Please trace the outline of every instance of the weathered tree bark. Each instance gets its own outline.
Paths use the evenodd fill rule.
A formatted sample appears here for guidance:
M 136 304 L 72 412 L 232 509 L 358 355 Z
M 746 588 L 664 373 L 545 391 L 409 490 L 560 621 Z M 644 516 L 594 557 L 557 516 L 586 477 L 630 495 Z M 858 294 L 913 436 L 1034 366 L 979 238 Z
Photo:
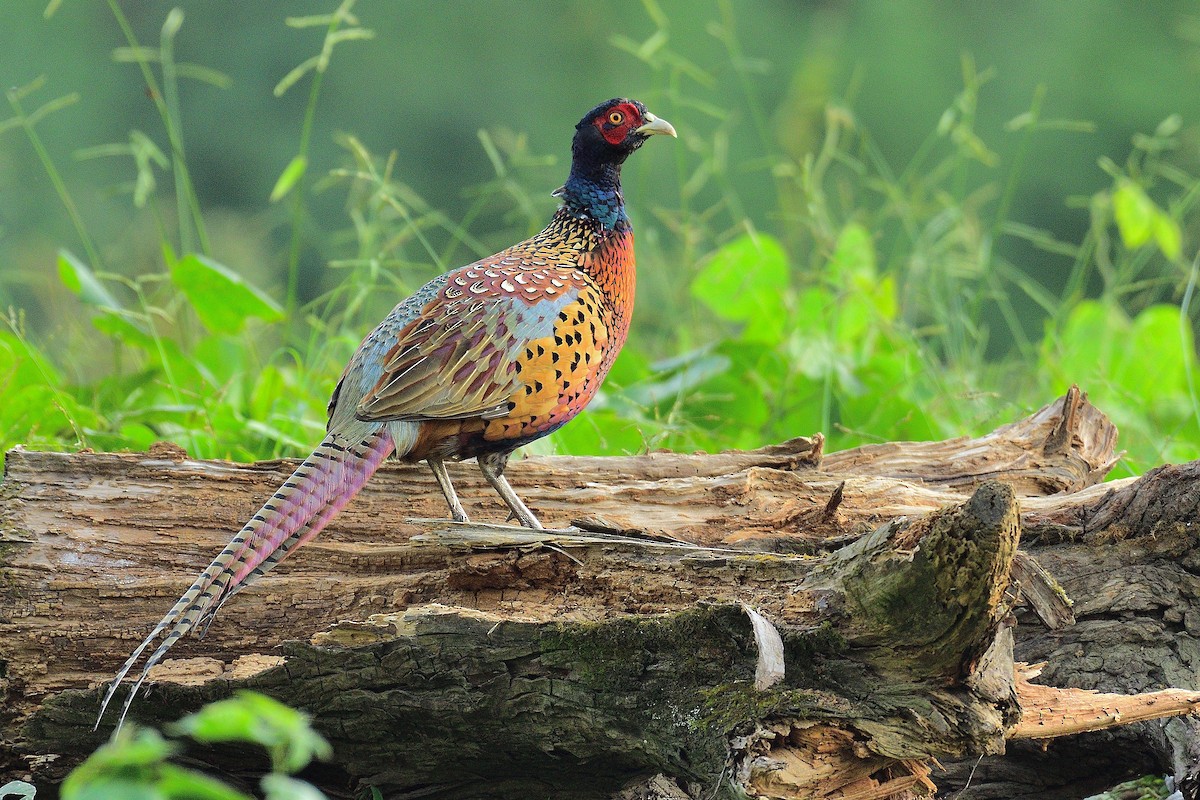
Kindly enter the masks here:
M 156 724 L 248 686 L 307 709 L 335 746 L 335 760 L 311 776 L 338 797 L 368 783 L 392 796 L 633 798 L 719 796 L 901 798 L 934 786 L 961 788 L 976 767 L 964 797 L 1078 797 L 1140 769 L 1170 769 L 1195 782 L 1196 721 L 1147 722 L 1041 749 L 1019 743 L 1185 713 L 1200 705 L 1195 689 L 1200 658 L 1199 555 L 1189 526 L 1200 503 L 1200 463 L 1157 471 L 1139 480 L 1095 485 L 1114 463 L 1115 428 L 1076 391 L 1036 414 L 979 439 L 874 446 L 823 457 L 820 436 L 741 454 L 529 459 L 510 466 L 510 479 L 545 522 L 583 530 L 534 532 L 500 526 L 412 522 L 445 514 L 439 491 L 424 468 L 387 466 L 319 538 L 223 610 L 204 641 L 183 639 L 131 716 Z M 146 455 L 9 453 L 0 498 L 0 772 L 51 782 L 101 742 L 108 729 L 91 733 L 101 685 L 212 555 L 292 467 L 279 461 L 248 465 L 193 461 L 167 446 Z M 472 519 L 502 519 L 499 506 L 470 465 L 454 474 Z M 188 754 L 235 777 L 263 769 L 252 753 L 202 750 Z M 1087 767 L 1056 787 L 1048 763 L 1061 751 Z M 770 665 L 775 646 L 751 613 L 767 618 L 781 636 L 783 676 Z M 1037 687 L 1013 658 L 1047 661 Z
M 1161 467 L 1137 479 L 1118 480 L 1089 490 L 1090 501 L 1076 508 L 1046 506 L 1025 515 L 1023 542 L 1074 601 L 1075 624 L 1050 631 L 1020 613 L 1016 653 L 1021 660 L 1047 662 L 1040 680 L 1054 685 L 1136 694 L 1171 687 L 1200 689 L 1200 462 Z M 944 787 L 963 786 L 975 771 L 962 798 L 1077 798 L 1100 786 L 1149 772 L 1173 773 L 1185 799 L 1200 797 L 1200 720 L 1193 716 L 1140 724 L 1054 743 L 1047 748 L 1028 744 L 1011 747 L 1004 759 L 949 765 L 951 774 L 939 783 Z

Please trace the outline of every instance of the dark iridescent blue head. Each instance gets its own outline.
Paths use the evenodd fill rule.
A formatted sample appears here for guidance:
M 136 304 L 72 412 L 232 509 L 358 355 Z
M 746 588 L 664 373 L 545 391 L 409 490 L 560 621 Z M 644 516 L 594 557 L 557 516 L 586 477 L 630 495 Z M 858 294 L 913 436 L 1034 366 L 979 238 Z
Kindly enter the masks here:
M 649 112 L 641 102 L 623 98 L 616 98 L 600 104 L 587 113 L 578 124 L 572 143 L 572 172 L 561 193 L 568 202 L 587 210 L 594 206 L 597 218 L 611 227 L 614 215 L 622 215 L 619 191 L 621 164 L 653 134 L 678 135 L 671 124 Z

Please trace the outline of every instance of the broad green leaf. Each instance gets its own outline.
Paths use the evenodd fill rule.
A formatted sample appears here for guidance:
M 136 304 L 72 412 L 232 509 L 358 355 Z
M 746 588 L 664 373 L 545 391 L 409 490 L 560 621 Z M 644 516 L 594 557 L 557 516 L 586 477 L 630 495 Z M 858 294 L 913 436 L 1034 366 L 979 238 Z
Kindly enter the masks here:
M 101 421 L 95 410 L 76 399 L 63 384 L 63 380 L 48 359 L 30 343 L 6 331 L 0 331 L 0 398 L 0 432 L 5 446 L 18 443 L 49 443 L 57 440 L 82 444 L 80 432 L 97 427 Z
M 615 385 L 624 387 L 652 376 L 652 365 L 642 350 L 633 348 L 624 348 L 616 359 L 606 381 L 603 385 L 605 388 Z
M 810 436 L 821 429 L 822 423 L 822 412 L 825 395 L 825 384 L 823 380 L 815 380 L 799 374 L 790 377 L 785 388 L 780 391 L 767 425 L 763 429 L 760 444 L 783 441 L 798 436 Z M 828 435 L 834 431 L 823 431 Z
M 780 340 L 789 315 L 783 298 L 790 281 L 786 252 L 775 238 L 765 234 L 741 236 L 720 248 L 692 282 L 691 293 L 717 315 L 729 320 L 747 323 L 742 339 L 775 344 Z
M 306 766 L 313 758 L 326 759 L 332 755 L 332 749 L 328 742 L 310 727 L 308 716 L 264 695 L 248 691 L 240 691 L 232 698 L 211 704 L 169 726 L 172 732 L 187 735 L 204 743 L 238 741 L 256 743 L 266 748 L 271 756 L 273 766 L 277 771 L 294 772 Z
M 836 307 L 836 300 L 832 292 L 823 286 L 815 286 L 802 290 L 797 297 L 792 333 L 801 333 L 805 335 L 824 336 L 828 331 L 830 318 Z
M 193 348 L 192 359 L 210 375 L 216 383 L 226 386 L 240 378 L 249 388 L 251 377 L 247 372 L 247 359 L 251 358 L 251 354 L 239 340 L 227 337 L 214 337 L 202 338 Z M 227 397 L 227 402 L 234 405 L 239 397 Z
M 113 740 L 103 745 L 84 763 L 107 769 L 157 764 L 178 751 L 178 746 L 166 740 L 155 730 L 143 728 L 126 729 Z
M 113 339 L 126 345 L 139 347 L 151 352 L 155 347 L 154 338 L 126 316 L 111 310 L 106 309 L 92 319 L 91 323 L 97 330 Z
M 65 779 L 62 785 L 62 800 L 102 800 L 115 797 L 129 798 L 133 800 L 151 799 L 160 800 L 165 796 L 148 786 L 145 792 L 133 790 L 149 783 L 157 774 L 162 762 L 177 750 L 176 745 L 167 741 L 156 731 L 130 725 L 113 739 L 100 747 Z M 101 789 L 107 789 L 109 794 L 102 793 Z
M 839 415 L 847 425 L 866 434 L 872 434 L 877 431 L 895 431 L 890 436 L 905 439 L 926 439 L 937 438 L 936 433 L 930 428 L 927 415 L 919 402 L 915 402 L 911 392 L 917 367 L 915 350 L 901 349 L 876 352 L 856 369 L 856 377 L 861 382 L 857 393 L 839 392 Z
M 861 224 L 849 223 L 842 231 L 826 270 L 825 285 L 829 286 L 830 300 L 820 304 L 826 309 L 822 329 L 835 327 L 837 341 L 847 345 L 863 344 L 872 330 L 881 327 L 881 323 L 894 320 L 898 306 L 894 277 L 878 277 L 874 247 L 870 232 Z M 813 305 L 813 297 L 804 297 L 801 303 L 806 307 Z
M 285 168 L 279 177 L 270 194 L 270 202 L 276 202 L 287 195 L 304 175 L 307 167 L 307 158 L 302 155 L 296 155 Z
M 660 404 L 672 404 L 707 380 L 726 371 L 730 365 L 729 359 L 722 355 L 712 353 L 710 348 L 702 348 L 674 358 L 657 362 L 654 366 L 653 377 L 626 388 L 626 395 L 634 402 L 644 407 L 650 407 Z
M 254 317 L 270 322 L 282 319 L 283 311 L 275 301 L 228 268 L 206 257 L 188 253 L 170 266 L 170 272 L 173 283 L 188 299 L 204 326 L 213 333 L 235 333 L 241 331 L 247 319 Z
M 24 386 L 49 383 L 56 385 L 62 380 L 45 355 L 31 343 L 5 330 L 0 330 L 0 382 L 0 388 Z
M 108 290 L 87 264 L 65 249 L 61 249 L 58 254 L 57 265 L 60 278 L 65 286 L 87 304 L 104 308 L 121 309 L 122 305 Z
M 1176 397 L 1182 398 L 1186 392 L 1186 371 L 1189 360 L 1195 360 L 1190 326 L 1181 334 L 1179 308 L 1161 304 L 1147 308 L 1138 314 L 1128 332 L 1120 338 L 1121 344 L 1114 354 L 1113 362 L 1106 370 L 1116 386 L 1123 394 L 1137 398 L 1150 408 Z
M 165 764 L 160 771 L 156 786 L 166 800 L 254 800 L 254 798 L 236 790 L 224 783 L 206 775 L 169 764 Z
M 645 451 L 648 439 L 659 427 L 656 422 L 643 423 L 626 414 L 619 414 L 611 410 L 595 410 L 594 405 L 552 435 L 551 439 L 556 453 L 582 455 L 614 455 L 635 454 Z
M 122 425 L 119 432 L 123 449 L 142 452 L 148 450 L 160 437 L 156 432 L 144 424 L 136 423 Z
M 767 397 L 772 385 L 765 375 L 778 374 L 781 359 L 773 350 L 768 351 L 756 344 L 739 340 L 723 342 L 701 364 L 723 365 L 722 369 L 712 369 L 702 382 L 688 388 L 683 400 L 684 418 L 717 434 L 712 442 L 728 447 L 760 446 L 761 429 L 769 420 L 772 412 Z
M 833 316 L 835 337 L 840 346 L 839 350 L 851 350 L 852 346 L 866 336 L 875 323 L 876 318 L 871 300 L 860 293 L 847 293 L 832 311 Z
M 69 792 L 65 788 L 61 796 L 63 800 L 113 800 L 118 797 L 122 800 L 167 800 L 165 795 L 149 782 L 117 777 L 105 777 L 80 785 Z
M 1087 386 L 1106 376 L 1112 364 L 1115 347 L 1123 342 L 1130 327 L 1130 320 L 1121 309 L 1109 303 L 1098 301 L 1082 301 L 1072 310 L 1059 332 L 1048 331 L 1043 343 L 1044 362 L 1058 372 L 1056 376 L 1062 384 L 1078 383 Z
M 268 441 L 276 443 L 296 452 L 306 451 L 312 447 L 312 441 L 320 436 L 311 435 L 300 438 L 293 436 L 277 427 L 256 419 L 250 418 L 240 424 L 235 432 L 240 434 L 251 433 L 256 434 Z
M 856 353 L 869 349 L 877 334 L 889 329 L 889 323 L 895 318 L 898 308 L 895 283 L 891 275 L 868 283 L 853 282 L 845 291 L 839 300 L 831 305 L 823 328 L 833 331 L 836 340 L 846 353 Z
M 869 296 L 876 313 L 882 320 L 891 321 L 896 319 L 899 309 L 898 291 L 894 276 L 888 275 L 875 281 L 870 288 Z
M 1133 250 L 1149 242 L 1152 235 L 1153 222 L 1158 209 L 1140 186 L 1128 180 L 1122 180 L 1112 196 L 1112 202 L 1115 222 L 1123 242 L 1128 249 Z

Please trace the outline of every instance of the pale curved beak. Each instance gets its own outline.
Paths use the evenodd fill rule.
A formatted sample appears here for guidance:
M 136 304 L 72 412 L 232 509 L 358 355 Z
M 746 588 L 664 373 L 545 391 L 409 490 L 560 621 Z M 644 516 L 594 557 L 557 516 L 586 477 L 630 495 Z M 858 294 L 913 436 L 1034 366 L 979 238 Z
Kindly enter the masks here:
M 677 139 L 677 133 L 674 127 L 668 122 L 648 112 L 643 115 L 645 123 L 633 132 L 647 136 L 658 134 L 665 134 Z

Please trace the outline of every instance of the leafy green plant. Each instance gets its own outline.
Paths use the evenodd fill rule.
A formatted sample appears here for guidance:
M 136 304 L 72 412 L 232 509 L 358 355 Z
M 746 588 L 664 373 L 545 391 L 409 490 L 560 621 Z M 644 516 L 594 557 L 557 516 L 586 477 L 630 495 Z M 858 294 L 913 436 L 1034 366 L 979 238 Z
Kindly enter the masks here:
M 244 743 L 266 747 L 271 759 L 271 771 L 260 780 L 266 800 L 324 800 L 325 795 L 310 784 L 290 776 L 307 766 L 313 758 L 328 759 L 333 752 L 328 742 L 310 727 L 307 716 L 261 694 L 242 690 L 232 698 L 211 704 L 169 726 L 172 737 L 187 737 L 202 743 Z M 169 759 L 181 751 L 181 744 L 151 729 L 128 725 L 72 772 L 60 787 L 63 800 L 248 800 L 254 799 L 211 777 L 171 763 Z
M 64 249 L 58 257 L 58 277 L 90 312 L 90 324 L 102 335 L 89 341 L 92 356 L 111 356 L 112 368 L 82 381 L 69 381 L 26 337 L 18 314 L 9 315 L 7 337 L 0 340 L 0 378 L 17 401 L 0 413 L 1 442 L 45 446 L 86 446 L 104 449 L 144 449 L 160 438 L 176 440 L 196 456 L 248 458 L 300 448 L 323 426 L 319 421 L 322 392 L 307 385 L 307 373 L 292 351 L 272 347 L 268 326 L 286 319 L 282 307 L 268 295 L 210 256 L 206 223 L 188 171 L 177 85 L 180 78 L 197 79 L 221 88 L 229 79 L 211 68 L 174 61 L 174 45 L 185 18 L 178 8 L 167 14 L 158 49 L 140 45 L 117 2 L 108 4 L 129 45 L 113 51 L 116 62 L 137 64 L 161 117 L 172 155 L 169 160 L 145 133 L 133 130 L 128 143 L 83 148 L 78 157 L 122 156 L 134 160 L 135 178 L 128 187 L 135 207 L 144 208 L 158 185 L 154 170 L 168 168 L 175 191 L 176 220 L 169 225 L 152 203 L 161 239 L 162 271 L 131 277 L 105 268 L 100 253 L 36 128 L 39 121 L 77 101 L 76 95 L 63 96 L 26 113 L 24 102 L 41 88 L 43 80 L 7 93 L 14 116 L 0 125 L 0 130 L 22 130 L 35 150 L 70 217 L 86 253 L 84 260 Z M 359 28 L 337 31 L 339 24 L 353 21 L 348 0 L 330 17 L 288 20 L 294 27 L 328 23 L 329 29 L 321 54 L 299 66 L 280 83 L 281 92 L 311 71 L 315 78 L 307 112 L 310 123 L 318 84 L 336 42 L 370 35 Z M 337 351 L 327 360 L 314 351 L 302 364 L 320 364 L 316 383 L 328 384 L 353 346 L 334 335 L 328 345 Z M 304 176 L 293 166 L 287 173 L 292 184 L 277 187 L 280 198 Z M 297 158 L 303 160 L 307 135 Z
M 1166 800 L 1170 796 L 1176 796 L 1169 791 L 1163 778 L 1159 776 L 1145 776 L 1138 779 L 1124 782 L 1100 794 L 1089 796 L 1084 800 Z

